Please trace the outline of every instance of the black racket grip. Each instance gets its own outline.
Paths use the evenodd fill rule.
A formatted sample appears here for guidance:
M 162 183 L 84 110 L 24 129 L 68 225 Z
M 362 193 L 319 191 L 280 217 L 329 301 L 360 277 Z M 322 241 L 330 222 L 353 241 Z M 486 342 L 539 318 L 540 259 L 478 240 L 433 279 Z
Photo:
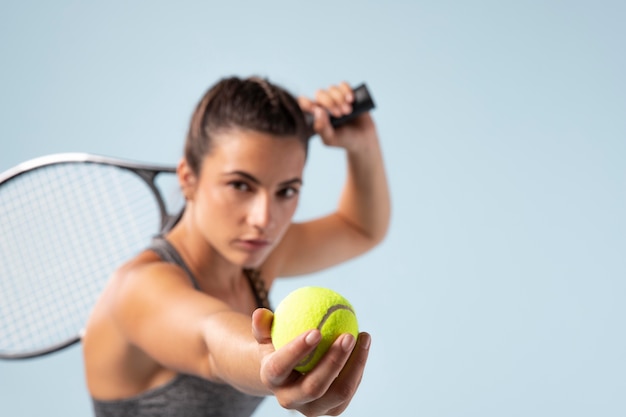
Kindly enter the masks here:
M 352 104 L 352 113 L 339 117 L 335 117 L 331 116 L 330 119 L 332 126 L 336 128 L 354 119 L 360 115 L 375 108 L 375 104 L 371 95 L 365 83 L 353 88 L 354 100 Z M 314 116 L 310 113 L 306 113 L 305 116 L 307 124 L 312 132 L 313 130 Z

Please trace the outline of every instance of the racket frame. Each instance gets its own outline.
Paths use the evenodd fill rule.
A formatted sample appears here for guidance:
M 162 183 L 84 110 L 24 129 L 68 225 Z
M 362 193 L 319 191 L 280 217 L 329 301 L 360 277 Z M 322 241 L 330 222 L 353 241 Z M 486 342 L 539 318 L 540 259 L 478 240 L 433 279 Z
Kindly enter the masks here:
M 154 232 L 156 233 L 170 228 L 182 217 L 182 210 L 176 214 L 168 213 L 165 202 L 160 191 L 155 182 L 158 175 L 162 173 L 176 174 L 176 167 L 168 165 L 137 163 L 127 160 L 86 153 L 73 152 L 71 153 L 59 153 L 42 156 L 21 163 L 5 171 L 0 174 L 0 187 L 6 183 L 22 175 L 47 166 L 69 163 L 78 163 L 106 165 L 130 171 L 140 177 L 150 189 L 157 203 L 161 217 L 161 229 Z M 34 358 L 50 354 L 64 349 L 80 342 L 83 334 L 82 330 L 75 336 L 44 348 L 21 352 L 0 352 L 0 360 L 4 359 L 9 360 Z

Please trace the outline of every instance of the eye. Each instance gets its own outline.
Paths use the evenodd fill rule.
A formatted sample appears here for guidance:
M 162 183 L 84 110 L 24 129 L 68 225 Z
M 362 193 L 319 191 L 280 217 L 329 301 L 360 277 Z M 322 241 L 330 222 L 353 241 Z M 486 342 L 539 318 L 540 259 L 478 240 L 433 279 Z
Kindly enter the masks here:
M 278 191 L 278 196 L 286 199 L 294 197 L 299 193 L 299 189 L 294 187 L 287 187 Z
M 240 181 L 232 181 L 228 183 L 230 187 L 238 191 L 246 192 L 251 190 L 251 188 L 246 182 Z

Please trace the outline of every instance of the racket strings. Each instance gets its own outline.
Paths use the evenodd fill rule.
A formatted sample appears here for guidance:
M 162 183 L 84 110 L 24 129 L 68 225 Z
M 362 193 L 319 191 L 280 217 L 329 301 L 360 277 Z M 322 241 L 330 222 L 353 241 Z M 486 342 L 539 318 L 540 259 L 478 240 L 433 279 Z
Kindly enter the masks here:
M 107 165 L 68 163 L 40 168 L 15 178 L 0 188 L 0 354 L 22 353 L 40 350 L 75 339 L 83 327 L 90 311 L 114 268 L 142 249 L 159 228 L 161 216 L 154 195 L 140 177 L 130 171 Z

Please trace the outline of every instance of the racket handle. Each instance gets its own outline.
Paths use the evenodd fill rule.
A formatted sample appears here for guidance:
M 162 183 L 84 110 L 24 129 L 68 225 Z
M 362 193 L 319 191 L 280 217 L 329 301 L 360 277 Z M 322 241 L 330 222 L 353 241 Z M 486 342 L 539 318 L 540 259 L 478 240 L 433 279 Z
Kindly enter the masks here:
M 353 88 L 354 100 L 352 104 L 352 113 L 339 117 L 330 116 L 331 125 L 336 128 L 341 126 L 356 118 L 358 116 L 375 108 L 375 105 L 372 97 L 365 83 Z M 305 114 L 306 121 L 312 132 L 313 130 L 314 116 L 310 113 Z

